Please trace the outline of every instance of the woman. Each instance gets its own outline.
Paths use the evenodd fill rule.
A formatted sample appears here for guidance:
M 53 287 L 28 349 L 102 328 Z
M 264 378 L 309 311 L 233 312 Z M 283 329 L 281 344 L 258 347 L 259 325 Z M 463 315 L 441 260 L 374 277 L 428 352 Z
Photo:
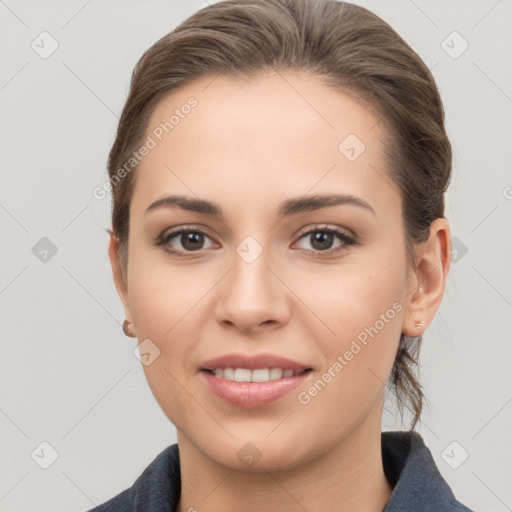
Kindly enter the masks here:
M 386 383 L 390 384 L 401 405 L 413 410 L 411 430 L 420 418 L 423 394 L 414 373 L 421 336 L 440 307 L 450 263 L 450 228 L 444 217 L 444 196 L 451 173 L 451 147 L 445 131 L 443 108 L 433 77 L 419 57 L 385 22 L 364 8 L 340 2 L 307 0 L 231 0 L 205 7 L 152 46 L 137 64 L 108 163 L 113 199 L 112 225 L 109 252 L 115 283 L 125 309 L 124 333 L 138 339 L 144 371 L 155 398 L 177 430 L 178 443 L 164 450 L 131 487 L 94 511 L 345 510 L 375 511 L 470 510 L 457 501 L 436 467 L 428 448 L 414 431 L 380 433 Z

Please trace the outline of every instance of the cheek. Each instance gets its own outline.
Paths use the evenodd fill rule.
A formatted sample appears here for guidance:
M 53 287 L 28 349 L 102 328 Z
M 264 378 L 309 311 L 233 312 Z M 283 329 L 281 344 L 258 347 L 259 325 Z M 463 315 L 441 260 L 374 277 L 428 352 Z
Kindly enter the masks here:
M 398 286 L 393 292 L 386 283 L 386 279 L 381 280 L 371 279 L 372 286 L 362 289 L 360 280 L 358 286 L 348 286 L 349 282 L 345 281 L 347 293 L 331 295 L 331 301 L 324 297 L 323 310 L 323 321 L 335 332 L 334 336 L 327 328 L 312 334 L 318 348 L 323 354 L 324 365 L 318 373 L 316 380 L 297 397 L 305 414 L 305 421 L 309 423 L 309 428 L 314 429 L 319 417 L 322 419 L 322 428 L 325 433 L 347 431 L 366 418 L 369 413 L 384 396 L 387 381 L 391 372 L 400 336 L 404 308 L 400 296 Z
M 182 267 L 172 267 L 157 257 L 151 261 L 143 251 L 134 250 L 130 255 L 129 282 L 129 297 L 130 307 L 137 330 L 139 341 L 150 340 L 148 347 L 158 355 L 151 363 L 143 366 L 146 379 L 156 400 L 166 415 L 178 429 L 189 431 L 193 427 L 186 422 L 201 416 L 201 410 L 192 410 L 195 406 L 188 393 L 183 390 L 187 388 L 187 381 L 196 369 L 193 364 L 196 347 L 195 340 L 200 339 L 201 323 L 207 315 L 200 300 L 209 284 L 197 278 L 197 274 Z
M 205 338 L 205 324 L 211 321 L 211 293 L 219 277 L 216 273 L 200 265 L 181 265 L 169 262 L 154 250 L 149 251 L 136 248 L 130 255 L 129 280 L 129 304 L 140 341 L 148 338 L 157 348 L 159 355 L 154 364 L 144 367 L 146 377 L 157 399 L 166 402 L 173 402 L 169 394 L 179 395 L 180 385 L 197 371 L 198 357 L 198 341 Z
M 400 334 L 402 313 L 407 289 L 407 277 L 404 269 L 406 264 L 405 255 L 384 246 L 379 252 L 378 258 L 373 258 L 373 252 L 369 251 L 362 256 L 356 255 L 342 264 L 319 267 L 294 268 L 282 274 L 300 300 L 296 304 L 302 303 L 304 313 L 300 313 L 298 320 L 311 319 L 309 326 L 315 328 L 315 338 L 320 335 L 331 345 L 333 340 L 338 340 L 341 345 L 333 344 L 334 348 L 341 348 L 346 341 L 356 337 L 367 328 L 377 323 L 378 331 L 392 331 L 391 335 Z M 385 328 L 380 320 L 384 314 Z
M 305 273 L 294 278 L 298 286 L 293 289 L 314 314 L 314 320 L 310 312 L 305 311 L 312 320 L 306 327 L 322 355 L 323 373 L 316 389 L 311 390 L 313 396 L 321 388 L 324 398 L 316 402 L 345 404 L 351 410 L 365 409 L 364 404 L 369 405 L 378 395 L 387 380 L 392 368 L 401 333 L 403 316 L 405 311 L 406 275 L 403 270 L 406 263 L 405 256 L 390 249 L 382 250 L 378 259 L 359 259 L 357 265 L 333 266 L 329 272 Z M 320 415 L 322 407 L 318 405 Z
M 181 328 L 181 319 L 188 319 L 190 313 L 195 314 L 194 307 L 208 288 L 208 284 L 198 277 L 200 272 L 193 270 L 192 266 L 181 266 L 167 262 L 165 256 L 159 253 L 160 249 L 153 249 L 149 250 L 135 247 L 130 254 L 128 276 L 129 306 L 141 337 L 142 336 L 164 341 L 172 337 L 173 332 Z

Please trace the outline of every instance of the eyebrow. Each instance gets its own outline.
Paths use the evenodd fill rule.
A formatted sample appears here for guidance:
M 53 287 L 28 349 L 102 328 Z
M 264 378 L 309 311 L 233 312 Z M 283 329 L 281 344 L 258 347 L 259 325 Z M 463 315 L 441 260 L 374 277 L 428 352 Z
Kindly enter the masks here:
M 375 211 L 368 202 L 356 196 L 348 194 L 333 194 L 329 195 L 315 195 L 289 199 L 285 201 L 280 205 L 279 214 L 284 217 L 338 205 L 351 205 L 360 207 L 369 211 L 375 215 Z M 190 198 L 180 195 L 169 195 L 155 201 L 146 210 L 144 215 L 161 208 L 171 208 L 178 207 L 184 210 L 215 216 L 224 220 L 224 216 L 221 207 L 217 204 L 206 200 Z

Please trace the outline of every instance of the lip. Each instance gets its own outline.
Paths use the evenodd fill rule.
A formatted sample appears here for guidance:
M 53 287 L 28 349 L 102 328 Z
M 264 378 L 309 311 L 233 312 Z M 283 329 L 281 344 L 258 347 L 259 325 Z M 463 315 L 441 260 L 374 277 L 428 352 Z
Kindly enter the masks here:
M 260 354 L 252 356 L 237 354 L 230 354 L 205 361 L 202 365 L 199 373 L 209 390 L 228 403 L 243 408 L 252 408 L 261 407 L 277 400 L 295 389 L 309 379 L 313 373 L 310 366 L 282 357 L 269 354 Z M 291 369 L 301 374 L 265 382 L 238 382 L 218 377 L 209 372 L 218 368 L 246 368 L 252 370 L 262 368 L 274 368 Z
M 212 392 L 225 401 L 233 405 L 243 408 L 254 408 L 263 406 L 272 402 L 282 397 L 304 383 L 305 380 L 311 377 L 312 371 L 305 372 L 293 377 L 288 377 L 266 382 L 237 382 L 217 377 L 205 370 L 200 372 L 200 376 L 205 380 L 208 387 Z
M 218 368 L 246 368 L 252 370 L 262 368 L 275 368 L 290 369 L 299 372 L 312 367 L 286 358 L 270 354 L 258 354 L 250 356 L 242 354 L 229 354 L 205 361 L 200 368 L 202 370 L 214 370 Z

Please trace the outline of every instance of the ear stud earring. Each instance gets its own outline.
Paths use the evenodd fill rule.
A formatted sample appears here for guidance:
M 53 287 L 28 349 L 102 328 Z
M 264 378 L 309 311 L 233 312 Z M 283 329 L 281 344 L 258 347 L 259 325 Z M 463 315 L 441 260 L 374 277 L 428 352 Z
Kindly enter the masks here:
M 126 319 L 123 323 L 123 331 L 126 336 L 134 338 L 135 336 L 135 334 L 129 328 L 129 327 L 131 324 L 132 323 L 127 320 Z
M 418 327 L 422 327 L 424 324 L 424 322 L 422 321 L 415 321 L 415 326 Z

